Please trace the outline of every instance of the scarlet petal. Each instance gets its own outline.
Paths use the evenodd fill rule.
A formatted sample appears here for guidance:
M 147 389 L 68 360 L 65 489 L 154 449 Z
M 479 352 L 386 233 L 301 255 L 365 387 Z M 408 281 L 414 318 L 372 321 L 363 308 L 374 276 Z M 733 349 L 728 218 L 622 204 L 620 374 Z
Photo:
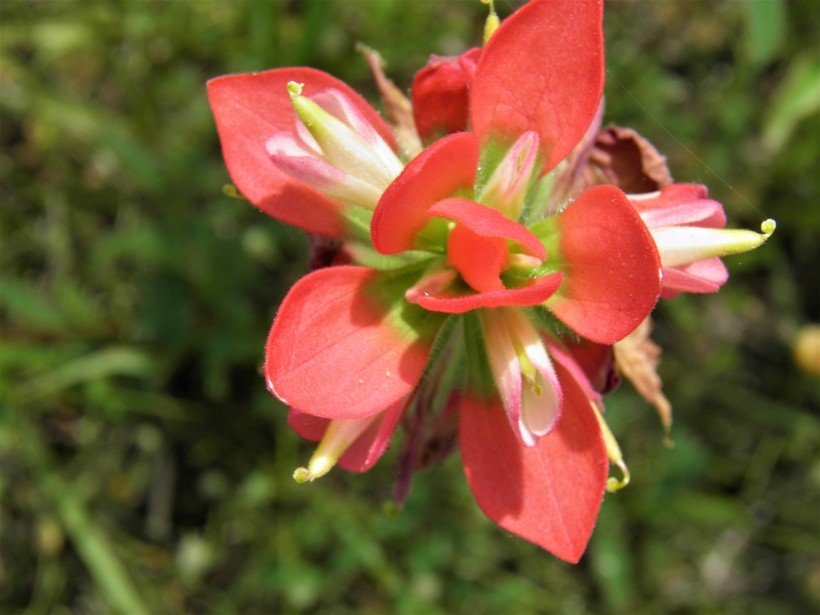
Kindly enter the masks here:
M 371 230 L 374 247 L 383 254 L 393 254 L 413 249 L 416 235 L 428 221 L 427 212 L 435 203 L 460 191 L 472 191 L 478 160 L 478 143 L 473 135 L 468 133 L 455 133 L 436 142 L 411 161 L 387 189 L 380 200 L 372 219 Z
M 485 47 L 478 65 L 471 94 L 471 110 L 472 128 L 483 143 L 490 139 L 498 140 L 508 145 L 524 132 L 532 130 L 539 134 L 545 163 L 542 172 L 546 172 L 567 156 L 582 137 L 593 118 L 603 91 L 604 67 L 602 20 L 603 0 L 534 0 L 517 11 L 502 23 Z
M 341 265 L 315 271 L 297 282 L 283 301 L 268 338 L 265 371 L 270 390 L 284 403 L 323 418 L 362 418 L 382 411 L 406 396 L 415 387 L 427 360 L 438 317 L 411 306 L 397 310 L 397 299 L 385 296 L 381 284 L 390 283 L 390 278 L 368 268 Z M 411 321 L 407 313 L 414 310 L 416 319 Z
M 607 456 L 599 426 L 588 401 L 578 385 L 560 364 L 555 365 L 564 393 L 564 410 L 553 433 L 539 439 L 534 447 L 526 447 L 516 439 L 498 400 L 482 401 L 470 395 L 466 396 L 461 409 L 460 444 L 466 477 L 477 502 L 486 515 L 503 528 L 544 548 L 563 560 L 574 563 L 582 556 L 592 532 L 601 505 L 608 473 Z
M 255 205 L 270 215 L 308 231 L 329 235 L 340 235 L 344 231 L 340 213 L 341 203 L 318 192 L 275 167 L 269 158 L 264 143 L 277 132 L 293 132 L 296 119 L 286 87 L 289 81 L 304 83 L 304 94 L 309 96 L 328 88 L 340 89 L 351 100 L 388 143 L 394 143 L 388 127 L 376 111 L 354 91 L 342 82 L 323 72 L 307 68 L 276 69 L 258 73 L 227 75 L 209 81 L 207 87 L 210 104 L 214 115 L 227 168 L 239 191 Z
M 554 245 L 547 243 L 551 258 L 561 262 L 558 268 L 565 273 L 564 283 L 546 304 L 555 315 L 582 336 L 603 344 L 611 344 L 628 335 L 652 310 L 661 293 L 660 260 L 652 236 L 625 195 L 614 186 L 602 185 L 587 190 L 559 215 L 544 222 L 555 226 Z
M 506 306 L 534 306 L 542 303 L 555 293 L 561 284 L 562 274 L 558 272 L 544 276 L 535 280 L 528 286 L 518 288 L 487 291 L 473 294 L 459 295 L 444 293 L 436 295 L 423 295 L 413 299 L 417 304 L 426 309 L 435 312 L 459 314 L 478 308 L 490 308 Z

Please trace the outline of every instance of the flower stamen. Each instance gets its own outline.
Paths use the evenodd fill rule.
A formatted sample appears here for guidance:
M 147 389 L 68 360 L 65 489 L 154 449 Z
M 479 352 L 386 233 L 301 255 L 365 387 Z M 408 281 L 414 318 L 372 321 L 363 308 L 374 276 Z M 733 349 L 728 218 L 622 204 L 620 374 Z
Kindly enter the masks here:
M 483 41 L 486 46 L 491 37 L 498 28 L 500 24 L 499 18 L 495 10 L 493 0 L 481 0 L 482 3 L 488 5 L 489 9 L 489 13 L 485 22 L 484 35 Z
M 608 426 L 599 409 L 593 402 L 591 406 L 600 426 L 606 449 L 609 460 L 620 468 L 622 475 L 620 480 L 614 477 L 608 477 L 606 484 L 606 490 L 609 492 L 615 492 L 625 487 L 629 484 L 631 477 L 630 473 L 623 459 L 622 453 L 617 441 Z
M 298 467 L 293 474 L 294 482 L 301 483 L 310 482 L 328 473 L 336 464 L 341 457 L 349 448 L 380 415 L 378 414 L 362 419 L 339 419 L 331 421 L 319 445 L 310 460 L 307 467 Z

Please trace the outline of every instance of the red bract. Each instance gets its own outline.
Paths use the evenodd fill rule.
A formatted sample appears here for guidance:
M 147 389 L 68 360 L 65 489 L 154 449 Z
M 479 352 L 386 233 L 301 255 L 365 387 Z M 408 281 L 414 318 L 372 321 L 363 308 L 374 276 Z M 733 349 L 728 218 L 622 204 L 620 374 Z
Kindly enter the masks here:
M 476 70 L 470 97 L 470 115 L 473 131 L 483 143 L 496 142 L 509 145 L 520 135 L 528 131 L 535 131 L 541 138 L 542 172 L 548 171 L 564 159 L 583 136 L 598 107 L 604 84 L 604 64 L 602 18 L 603 0 L 554 0 L 530 2 L 506 20 L 485 46 Z
M 442 319 L 438 315 L 410 306 L 402 307 L 404 285 L 393 276 L 363 267 L 341 266 L 318 270 L 298 281 L 282 302 L 268 339 L 265 369 L 270 390 L 286 404 L 315 416 L 333 419 L 363 418 L 378 413 L 410 393 L 424 369 L 435 332 Z
M 595 523 L 604 493 L 608 471 L 607 454 L 594 413 L 586 396 L 572 376 L 559 364 L 557 369 L 565 397 L 564 412 L 555 430 L 547 437 L 541 438 L 535 447 L 524 447 L 517 441 L 497 400 L 468 396 L 462 405 L 460 435 L 460 445 L 468 482 L 482 510 L 500 526 L 541 546 L 567 562 L 577 562 L 583 553 Z
M 561 214 L 537 224 L 551 253 L 562 259 L 567 281 L 547 305 L 560 319 L 583 336 L 600 343 L 611 344 L 625 337 L 650 313 L 660 295 L 660 263 L 649 232 L 622 192 L 611 186 L 597 186 L 586 191 Z

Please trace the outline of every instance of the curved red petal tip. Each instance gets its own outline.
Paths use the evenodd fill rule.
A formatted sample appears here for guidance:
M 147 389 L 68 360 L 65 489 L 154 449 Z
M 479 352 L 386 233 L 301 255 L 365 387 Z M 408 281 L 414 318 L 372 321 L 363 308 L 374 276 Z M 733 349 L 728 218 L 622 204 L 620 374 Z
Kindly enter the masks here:
M 542 173 L 547 172 L 566 157 L 583 136 L 594 117 L 603 91 L 604 75 L 603 33 L 602 28 L 603 0 L 534 0 L 521 8 L 504 21 L 485 46 L 477 68 L 471 93 L 471 112 L 472 128 L 482 142 L 494 140 L 509 144 L 526 131 L 533 130 L 541 137 L 541 152 L 545 159 Z
M 288 423 L 292 430 L 298 434 L 303 439 L 313 442 L 319 442 L 322 438 L 330 423 L 330 419 L 317 417 L 292 408 L 288 412 L 287 419 Z
M 505 288 L 500 276 L 507 267 L 509 262 L 509 253 L 507 245 L 503 239 L 478 235 L 465 226 L 458 225 L 451 231 L 447 243 L 447 259 L 449 264 L 456 269 L 467 284 L 478 292 L 501 290 Z
M 339 467 L 351 472 L 365 472 L 373 466 L 388 448 L 392 435 L 403 412 L 407 403 L 407 398 L 403 398 L 382 412 L 373 422 L 353 443 L 338 460 Z M 321 441 L 331 422 L 331 419 L 314 416 L 295 409 L 290 409 L 287 418 L 290 427 L 301 437 L 308 441 L 317 442 Z
M 416 235 L 428 221 L 427 210 L 436 203 L 460 191 L 472 191 L 478 162 L 478 142 L 471 133 L 455 133 L 436 142 L 411 161 L 383 194 L 374 213 L 371 225 L 371 231 L 374 247 L 383 254 L 394 254 L 414 248 Z
M 351 446 L 340 458 L 338 464 L 342 468 L 351 472 L 365 472 L 372 468 L 388 448 L 392 436 L 407 404 L 407 398 L 403 398 L 386 409 Z
M 722 205 L 716 201 L 706 199 L 678 205 L 673 205 L 659 209 L 638 210 L 644 223 L 651 229 L 669 226 L 695 226 L 707 228 L 721 228 L 725 227 L 727 219 Z
M 414 298 L 414 302 L 426 309 L 435 312 L 458 314 L 479 308 L 492 308 L 506 306 L 528 307 L 541 304 L 554 294 L 559 287 L 563 276 L 559 271 L 536 279 L 530 285 L 519 288 L 487 291 L 473 294 L 457 295 L 443 293 L 436 295 L 422 295 Z
M 297 282 L 284 299 L 269 334 L 266 350 L 265 372 L 269 388 L 284 403 L 319 417 L 335 419 L 362 418 L 379 412 L 406 396 L 415 386 L 426 364 L 432 339 L 393 323 L 389 312 L 393 305 L 373 292 L 379 273 L 365 267 L 338 266 L 315 271 Z
M 663 269 L 663 289 L 662 298 L 667 299 L 677 296 L 680 292 L 699 293 L 710 293 L 717 292 L 728 279 L 728 271 L 719 257 L 694 262 L 680 267 Z
M 634 205 L 641 211 L 668 207 L 685 203 L 690 203 L 699 200 L 707 198 L 708 193 L 708 189 L 705 185 L 699 184 L 676 183 L 665 186 L 659 191 L 651 193 L 630 195 Z
M 265 148 L 266 141 L 277 132 L 294 132 L 296 119 L 286 87 L 289 81 L 304 83 L 304 95 L 309 96 L 329 88 L 336 88 L 345 94 L 388 143 L 394 143 L 389 127 L 374 109 L 359 95 L 345 84 L 324 72 L 307 68 L 287 68 L 254 73 L 227 75 L 210 80 L 206 87 L 221 143 L 225 162 L 232 180 L 242 194 L 261 210 L 278 219 L 308 231 L 333 236 L 342 234 L 344 230 L 340 202 L 324 195 L 280 170 L 271 162 Z
M 449 198 L 438 202 L 429 209 L 426 215 L 441 217 L 453 220 L 468 228 L 475 234 L 483 237 L 505 239 L 519 244 L 525 253 L 543 260 L 547 257 L 546 250 L 536 236 L 519 223 L 505 217 L 501 212 L 471 200 L 463 198 Z
M 456 57 L 444 57 L 432 56 L 427 65 L 416 73 L 411 87 L 413 116 L 418 133 L 425 142 L 439 136 L 466 130 L 468 122 L 469 91 L 482 48 L 475 47 Z
M 660 260 L 652 237 L 627 197 L 615 186 L 603 185 L 588 189 L 565 210 L 553 219 L 558 231 L 557 257 L 562 263 L 559 269 L 566 273 L 563 284 L 546 305 L 556 316 L 582 336 L 599 343 L 611 344 L 626 336 L 651 312 L 661 294 Z
M 460 444 L 466 477 L 478 504 L 485 514 L 504 529 L 540 546 L 566 561 L 576 564 L 584 553 L 596 521 L 603 498 L 608 472 L 607 455 L 597 420 L 583 391 L 562 365 L 555 364 L 564 394 L 563 412 L 554 431 L 538 440 L 535 446 L 527 447 L 516 440 L 499 400 L 483 401 L 467 394 L 461 407 Z
M 630 200 L 635 208 L 640 212 L 642 218 L 649 228 L 655 228 L 663 226 L 688 225 L 716 228 L 723 228 L 726 224 L 726 217 L 723 206 L 718 202 L 707 198 L 708 190 L 706 186 L 698 184 L 671 184 L 663 187 L 660 191 L 651 193 L 629 195 Z

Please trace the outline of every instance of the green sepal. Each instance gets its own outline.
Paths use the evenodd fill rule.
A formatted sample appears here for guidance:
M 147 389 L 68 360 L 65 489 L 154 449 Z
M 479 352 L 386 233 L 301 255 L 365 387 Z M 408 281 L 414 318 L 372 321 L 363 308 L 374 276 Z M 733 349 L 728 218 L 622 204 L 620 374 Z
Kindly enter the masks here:
M 561 232 L 557 225 L 556 216 L 541 219 L 528 227 L 528 230 L 535 235 L 547 251 L 547 261 L 550 271 L 560 270 L 563 263 L 560 250 L 560 242 Z
M 432 408 L 445 408 L 450 394 L 455 390 L 464 390 L 467 378 L 467 370 L 465 358 L 467 351 L 465 346 L 463 318 L 459 316 L 452 316 L 453 326 L 448 339 L 450 350 L 450 354 L 446 356 L 440 356 L 438 362 L 442 364 L 439 383 L 432 401 Z
M 355 264 L 366 266 L 377 270 L 386 271 L 418 266 L 426 269 L 433 258 L 429 253 L 420 251 L 407 251 L 394 255 L 384 255 L 373 248 L 372 244 L 355 241 L 346 244 L 346 250 L 352 258 Z
M 528 308 L 527 309 L 532 321 L 540 332 L 548 335 L 552 338 L 562 340 L 570 340 L 574 342 L 578 342 L 584 339 L 575 331 L 569 327 L 556 317 L 550 310 L 541 305 Z
M 482 145 L 479 158 L 474 190 L 475 195 L 481 195 L 488 181 L 510 147 L 510 144 L 501 143 L 495 140 L 490 140 Z
M 372 246 L 370 226 L 373 215 L 373 211 L 357 205 L 352 205 L 348 204 L 343 211 L 343 217 L 345 221 L 345 228 L 347 235 L 356 240 L 369 246 Z
M 426 267 L 426 261 L 399 268 L 382 272 L 368 288 L 368 293 L 374 301 L 382 305 L 387 313 L 386 317 L 395 331 L 405 336 L 430 339 L 434 338 L 442 324 L 446 320 L 447 314 L 427 310 L 415 304 L 409 303 L 405 298 L 405 292 L 418 281 Z
M 471 393 L 486 399 L 498 395 L 490 367 L 478 314 L 476 310 L 463 314 L 464 337 L 466 349 L 467 379 L 467 387 Z
M 467 372 L 466 368 L 463 326 L 463 318 L 459 315 L 449 315 L 440 328 L 433 343 L 429 359 L 424 372 L 420 380 L 422 395 L 427 391 L 432 393 L 431 398 L 424 400 L 427 406 L 435 411 L 440 410 L 446 407 L 448 398 L 452 391 L 464 388 Z M 424 386 L 428 383 L 432 383 L 432 387 Z
M 552 194 L 557 178 L 557 172 L 554 170 L 542 176 L 530 185 L 522 212 L 519 218 L 519 222 L 525 226 L 536 223 L 555 212 L 548 212 L 551 202 Z

